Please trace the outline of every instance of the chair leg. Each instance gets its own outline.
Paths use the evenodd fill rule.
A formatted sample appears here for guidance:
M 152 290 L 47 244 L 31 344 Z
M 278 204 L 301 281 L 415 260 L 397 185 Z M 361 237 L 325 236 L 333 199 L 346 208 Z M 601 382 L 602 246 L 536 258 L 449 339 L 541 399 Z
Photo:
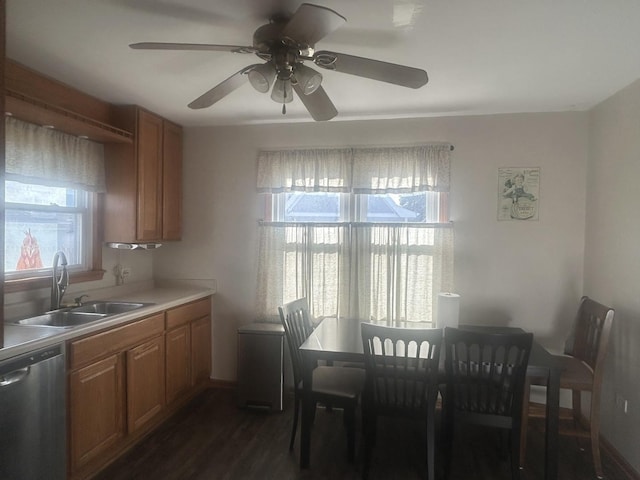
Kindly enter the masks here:
M 298 420 L 300 405 L 300 398 L 298 392 L 295 392 L 294 397 L 294 416 L 291 436 L 289 450 L 292 451 L 294 445 L 297 428 Z
M 427 472 L 426 480 L 435 480 L 435 425 L 434 427 L 435 419 L 435 401 L 432 408 L 430 407 L 427 414 L 426 437 L 426 450 L 427 466 L 426 464 Z
M 519 443 L 518 461 L 520 467 L 524 467 L 526 459 L 526 445 L 527 441 L 528 419 L 530 396 L 530 392 L 531 382 L 529 378 L 526 378 L 525 382 L 523 399 L 522 414 Z
M 348 448 L 347 457 L 349 462 L 353 462 L 355 458 L 355 406 L 344 407 L 344 421 L 347 432 L 347 438 Z
M 572 414 L 575 428 L 580 426 L 581 408 L 581 390 L 572 390 Z
M 519 426 L 514 425 L 514 427 L 509 436 L 510 438 L 510 459 L 511 471 L 512 479 L 519 480 L 521 475 L 521 464 L 520 455 L 522 450 L 521 447 L 521 432 Z
M 450 475 L 452 458 L 452 454 L 454 437 L 454 425 L 453 412 L 448 408 L 443 409 L 443 433 L 442 433 L 444 449 L 444 478 L 448 479 Z
M 592 392 L 591 401 L 590 420 L 589 418 L 590 426 L 590 433 L 593 459 L 595 472 L 598 478 L 603 478 L 603 473 L 599 442 L 600 398 L 599 392 Z
M 362 420 L 363 422 L 362 428 L 363 432 L 364 450 L 364 454 L 362 474 L 362 479 L 367 480 L 369 475 L 370 466 L 373 448 L 375 443 L 375 439 L 377 427 L 377 419 L 375 415 L 370 414 L 363 412 Z

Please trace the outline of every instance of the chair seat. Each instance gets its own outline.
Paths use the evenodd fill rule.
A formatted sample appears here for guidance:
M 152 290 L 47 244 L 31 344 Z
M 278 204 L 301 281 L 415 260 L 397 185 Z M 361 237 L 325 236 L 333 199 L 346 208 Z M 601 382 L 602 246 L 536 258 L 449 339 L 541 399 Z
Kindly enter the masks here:
M 317 394 L 321 394 L 355 400 L 360 394 L 364 386 L 365 378 L 365 369 L 346 367 L 318 366 L 313 372 L 313 392 Z
M 592 391 L 593 381 L 593 370 L 585 363 L 577 358 L 565 355 L 554 355 L 554 359 L 559 362 L 563 370 L 561 374 L 560 383 L 560 388 L 588 391 Z M 536 377 L 531 379 L 531 385 L 546 385 L 545 379 Z

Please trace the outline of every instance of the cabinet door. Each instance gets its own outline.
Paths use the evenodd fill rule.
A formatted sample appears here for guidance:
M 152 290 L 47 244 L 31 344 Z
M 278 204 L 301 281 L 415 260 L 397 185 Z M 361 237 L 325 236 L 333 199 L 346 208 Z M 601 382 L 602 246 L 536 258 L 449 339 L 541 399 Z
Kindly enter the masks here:
M 211 367 L 211 317 L 208 315 L 192 322 L 191 323 L 191 330 L 192 346 L 191 355 L 192 369 L 191 384 L 195 385 L 205 381 L 209 380 Z
M 165 402 L 165 378 L 164 355 L 164 339 L 161 335 L 127 352 L 127 417 L 128 431 L 133 432 L 145 424 L 163 409 Z
M 143 110 L 138 110 L 137 137 L 138 184 L 137 219 L 137 236 L 139 241 L 153 241 L 160 240 L 162 236 L 162 148 L 163 122 L 161 118 Z
M 166 370 L 167 374 L 166 389 L 166 393 L 167 405 L 187 392 L 190 387 L 191 337 L 189 325 L 187 324 L 167 332 L 166 335 Z
M 124 388 L 123 365 L 121 354 L 112 356 L 70 373 L 69 384 L 70 447 L 71 451 L 71 469 L 75 470 L 116 443 L 125 434 L 124 415 L 125 392 Z
M 163 240 L 181 240 L 182 203 L 182 128 L 179 126 L 165 120 L 163 131 L 163 199 L 162 210 L 163 214 L 162 223 L 162 236 Z

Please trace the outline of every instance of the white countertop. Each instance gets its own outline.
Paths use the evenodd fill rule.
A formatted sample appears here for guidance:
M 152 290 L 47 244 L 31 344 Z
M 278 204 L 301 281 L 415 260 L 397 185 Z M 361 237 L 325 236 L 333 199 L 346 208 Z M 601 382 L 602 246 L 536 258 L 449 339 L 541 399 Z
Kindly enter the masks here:
M 130 312 L 111 316 L 79 326 L 70 328 L 63 328 L 36 326 L 26 326 L 4 323 L 4 348 L 0 348 L 0 360 L 69 340 L 70 339 L 128 322 L 135 319 L 144 317 L 186 303 L 200 299 L 213 294 L 215 290 L 191 287 L 169 287 L 165 288 L 156 288 L 111 298 L 108 300 L 126 301 L 153 304 Z

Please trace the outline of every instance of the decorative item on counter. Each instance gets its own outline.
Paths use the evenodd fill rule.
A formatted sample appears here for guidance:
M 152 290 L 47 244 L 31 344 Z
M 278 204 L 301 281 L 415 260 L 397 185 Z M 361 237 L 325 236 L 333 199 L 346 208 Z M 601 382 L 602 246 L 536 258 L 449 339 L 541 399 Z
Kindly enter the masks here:
M 116 285 L 119 286 L 124 284 L 125 282 L 125 277 L 127 277 L 131 272 L 129 268 L 118 263 L 114 266 L 113 271 L 114 275 L 116 278 Z
M 453 327 L 457 329 L 459 322 L 460 295 L 453 293 L 440 293 L 438 296 L 437 317 L 436 322 L 436 328 Z

